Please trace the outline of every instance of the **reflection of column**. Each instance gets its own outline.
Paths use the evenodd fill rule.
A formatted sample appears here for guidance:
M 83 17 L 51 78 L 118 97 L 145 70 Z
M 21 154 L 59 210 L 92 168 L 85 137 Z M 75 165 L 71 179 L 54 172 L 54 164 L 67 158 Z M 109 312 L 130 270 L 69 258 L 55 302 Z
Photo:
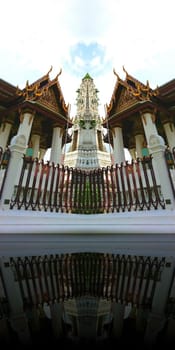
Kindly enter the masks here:
M 1 340 L 5 346 L 5 344 L 10 344 L 10 338 L 9 329 L 8 325 L 7 320 L 6 318 L 1 318 L 0 321 L 0 342 L 1 344 Z
M 122 128 L 120 127 L 115 127 L 113 130 L 113 147 L 114 159 L 114 163 L 120 163 L 125 161 L 124 145 L 123 140 Z
M 146 325 L 148 316 L 150 311 L 144 307 L 140 306 L 137 308 L 136 319 L 136 331 L 143 334 L 145 330 Z
M 171 319 L 170 317 L 168 321 L 167 320 L 167 325 L 165 335 L 165 340 L 166 344 L 172 345 L 175 344 L 175 318 L 174 320 L 173 315 Z
M 62 325 L 62 321 L 63 307 L 62 303 L 59 303 L 55 301 L 54 303 L 50 305 L 51 314 L 52 326 L 53 331 L 55 338 L 58 338 L 62 336 L 63 332 Z
M 120 303 L 114 302 L 112 306 L 113 318 L 113 324 L 112 333 L 113 337 L 118 338 L 120 338 L 122 334 L 123 328 L 124 317 L 125 309 L 125 305 Z
M 53 128 L 52 142 L 50 158 L 50 161 L 56 163 L 56 164 L 59 163 L 59 164 L 61 163 L 62 155 L 62 130 L 61 128 L 56 126 L 56 127 Z
M 84 316 L 79 316 L 78 321 L 79 321 L 78 328 L 78 336 L 81 338 L 92 339 L 96 338 L 97 334 L 97 317 L 96 315 L 92 316 L 92 315 L 88 317 L 86 315 Z
M 8 145 L 8 141 L 10 133 L 12 126 L 12 122 L 4 121 L 1 126 L 0 131 L 0 147 L 2 147 L 4 151 Z
M 156 342 L 156 338 L 158 334 L 163 328 L 165 324 L 166 319 L 165 314 L 166 305 L 169 292 L 172 282 L 172 280 L 174 272 L 174 258 L 167 258 L 160 277 L 160 281 L 156 281 L 156 287 L 153 299 L 151 311 L 150 316 L 147 323 L 147 326 L 145 334 L 145 342 L 149 345 L 154 345 Z
M 30 336 L 27 319 L 23 311 L 23 302 L 20 291 L 19 284 L 15 279 L 9 260 L 6 258 L 1 258 L 0 264 L 7 295 L 10 308 L 10 322 L 13 329 L 16 332 L 21 343 L 25 344 L 29 344 L 30 340 Z

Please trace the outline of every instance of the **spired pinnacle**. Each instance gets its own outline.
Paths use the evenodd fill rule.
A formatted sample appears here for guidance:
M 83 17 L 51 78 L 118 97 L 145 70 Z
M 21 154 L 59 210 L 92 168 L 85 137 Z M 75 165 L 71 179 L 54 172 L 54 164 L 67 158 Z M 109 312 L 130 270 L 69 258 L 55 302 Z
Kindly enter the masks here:
M 89 80 L 93 80 L 89 74 L 90 73 L 86 73 L 86 74 L 82 80 L 89 79 Z

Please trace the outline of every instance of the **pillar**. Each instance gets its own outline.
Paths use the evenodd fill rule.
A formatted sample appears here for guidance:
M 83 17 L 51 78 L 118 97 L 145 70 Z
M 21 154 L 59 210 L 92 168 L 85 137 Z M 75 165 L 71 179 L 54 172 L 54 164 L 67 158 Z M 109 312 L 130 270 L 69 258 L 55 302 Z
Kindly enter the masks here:
M 33 158 L 37 158 L 42 159 L 43 159 L 43 157 L 41 158 L 40 156 L 40 152 L 41 144 L 40 146 L 41 137 L 43 133 L 42 123 L 43 121 L 42 117 L 38 114 L 35 114 L 35 117 L 33 121 L 31 133 L 31 138 L 30 138 L 32 143 L 33 153 Z M 44 137 L 45 139 L 45 136 Z
M 154 295 L 152 305 L 151 311 L 147 322 L 147 325 L 145 333 L 145 344 L 149 345 L 151 347 L 155 345 L 158 334 L 163 328 L 165 324 L 166 320 L 165 314 L 167 301 L 171 285 L 174 272 L 174 258 L 172 257 L 166 259 L 165 265 L 161 274 L 160 281 L 157 281 Z
M 39 153 L 39 158 L 40 160 L 44 159 L 45 155 L 46 155 L 46 151 L 48 151 L 44 148 L 40 148 Z
M 125 161 L 124 143 L 123 142 L 122 128 L 118 126 L 113 129 L 113 145 L 114 161 L 115 165 L 117 163 L 121 164 L 120 163 Z
M 161 191 L 165 200 L 166 208 L 173 209 L 174 209 L 175 205 L 174 193 L 173 192 L 171 182 L 170 182 L 168 170 L 165 158 L 165 149 L 166 147 L 163 138 L 159 135 L 155 134 L 150 136 L 149 143 L 149 148 L 153 158 L 153 165 L 156 178 L 156 182 L 161 185 Z
M 11 200 L 14 190 L 14 186 L 18 184 L 20 174 L 22 166 L 23 159 L 22 159 L 26 149 L 26 139 L 24 135 L 17 135 L 12 138 L 9 148 L 11 152 L 11 156 L 9 162 L 6 176 L 2 193 L 1 198 L 1 202 L 0 207 L 4 209 L 9 209 L 10 200 Z
M 158 134 L 158 133 L 155 122 L 156 117 L 154 113 L 150 111 L 143 111 L 141 114 L 141 118 L 145 134 L 147 144 L 149 143 L 149 139 L 152 134 Z
M 50 157 L 50 161 L 55 163 L 55 164 L 59 163 L 59 164 L 61 163 L 62 155 L 62 129 L 59 127 L 55 126 L 53 129 L 52 141 Z
M 27 319 L 24 313 L 23 308 L 23 302 L 20 291 L 19 285 L 17 281 L 15 281 L 14 275 L 8 258 L 1 258 L 0 260 L 0 264 L 4 282 L 6 290 L 8 301 L 10 308 L 10 323 L 13 330 L 17 333 L 20 343 L 25 344 L 29 344 L 30 342 L 30 334 Z
M 145 139 L 143 134 L 138 134 L 136 135 L 135 135 L 136 151 L 137 156 L 138 158 L 142 158 L 143 157 L 142 152 L 142 150 Z
M 1 146 L 4 152 L 5 150 L 8 145 L 8 141 L 10 133 L 12 127 L 12 123 L 10 122 L 3 121 L 0 130 L 0 148 Z
M 172 121 L 170 122 L 171 121 L 167 121 L 163 123 L 163 125 L 166 136 L 168 143 L 168 145 L 170 149 L 171 150 L 172 150 L 174 146 L 175 148 L 175 127 L 173 122 Z
M 136 149 L 134 148 L 129 148 L 128 150 L 131 157 L 131 159 L 134 159 L 132 160 L 136 159 Z
M 33 122 L 35 113 L 34 111 L 26 109 L 22 109 L 20 115 L 20 124 L 18 130 L 17 135 L 24 135 L 26 139 L 26 143 L 28 144 L 29 139 Z
M 40 135 L 36 134 L 32 134 L 31 139 L 33 151 L 33 158 L 39 158 L 39 153 L 40 139 Z

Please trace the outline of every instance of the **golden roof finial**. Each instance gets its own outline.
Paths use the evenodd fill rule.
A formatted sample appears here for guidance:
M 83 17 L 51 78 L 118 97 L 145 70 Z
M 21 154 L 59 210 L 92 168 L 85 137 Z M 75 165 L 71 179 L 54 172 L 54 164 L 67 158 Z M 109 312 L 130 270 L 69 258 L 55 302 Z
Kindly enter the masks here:
M 58 76 L 60 76 L 62 72 L 62 68 L 60 68 L 60 70 L 58 74 Z
M 118 74 L 116 72 L 114 67 L 113 70 L 114 75 L 116 75 L 118 80 L 120 80 L 120 78 Z
M 48 75 L 49 75 L 53 68 L 52 64 L 47 74 Z
M 123 64 L 123 67 L 122 67 L 125 74 L 126 74 L 126 79 L 128 77 L 128 73 L 125 68 Z
M 147 88 L 150 88 L 149 81 L 148 79 L 146 83 Z
M 60 71 L 56 76 L 54 80 L 54 81 L 58 79 L 58 78 L 61 74 L 62 73 L 62 69 L 60 69 Z
M 48 80 L 49 79 L 49 75 L 51 72 L 53 68 L 52 64 L 49 70 L 45 76 Z

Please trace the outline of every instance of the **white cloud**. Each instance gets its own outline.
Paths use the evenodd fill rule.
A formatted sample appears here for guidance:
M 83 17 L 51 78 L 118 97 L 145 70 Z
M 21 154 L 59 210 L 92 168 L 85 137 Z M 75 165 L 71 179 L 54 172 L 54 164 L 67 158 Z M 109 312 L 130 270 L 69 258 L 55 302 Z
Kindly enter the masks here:
M 63 72 L 60 81 L 65 99 L 74 106 L 75 92 L 79 86 L 82 78 L 89 68 L 92 72 L 94 81 L 100 92 L 101 105 L 108 103 L 112 94 L 116 78 L 113 74 L 113 66 L 122 78 L 123 74 L 123 64 L 128 72 L 144 82 L 148 79 L 151 86 L 161 85 L 174 78 L 175 44 L 174 36 L 175 30 L 175 23 L 174 19 L 175 7 L 174 0 L 149 0 L 145 1 L 137 0 L 89 0 L 85 2 L 81 0 L 31 0 L 27 3 L 23 0 L 5 0 L 1 6 L 1 14 L 0 29 L 1 33 L 0 46 L 1 63 L 0 68 L 0 77 L 15 85 L 23 86 L 27 79 L 31 82 L 37 79 L 48 71 L 52 64 L 53 68 L 52 76 L 56 75 L 62 66 Z M 92 51 L 88 52 L 90 47 Z M 81 72 L 84 67 L 84 73 Z

